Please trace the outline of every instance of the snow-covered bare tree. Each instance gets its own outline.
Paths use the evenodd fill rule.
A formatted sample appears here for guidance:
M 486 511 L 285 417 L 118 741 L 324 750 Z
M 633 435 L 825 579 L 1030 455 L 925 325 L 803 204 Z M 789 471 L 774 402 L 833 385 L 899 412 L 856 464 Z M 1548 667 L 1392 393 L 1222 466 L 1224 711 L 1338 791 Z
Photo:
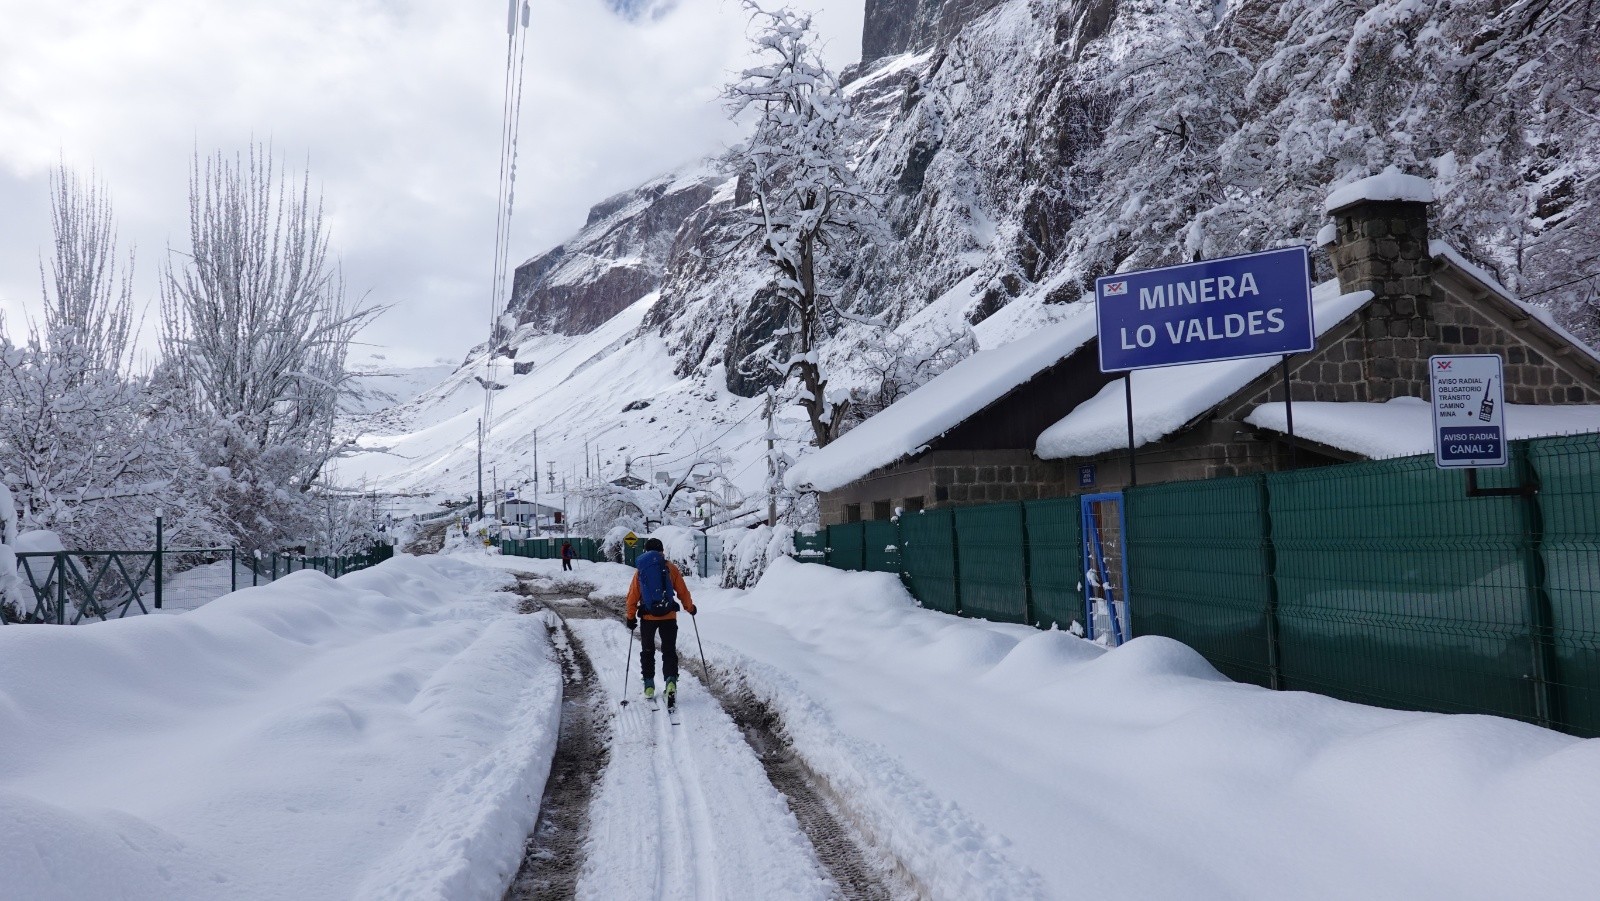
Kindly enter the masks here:
M 209 472 L 213 510 L 228 523 L 234 538 L 249 549 L 270 550 L 287 541 L 303 539 L 310 524 L 306 493 L 316 485 L 327 464 L 345 447 L 334 431 L 341 401 L 354 396 L 357 386 L 345 363 L 351 340 L 378 311 L 347 299 L 339 269 L 329 256 L 328 233 L 320 200 L 311 196 L 308 172 L 296 184 L 274 160 L 269 147 L 253 145 L 246 154 L 194 157 L 190 182 L 190 250 L 166 268 L 162 292 L 162 350 L 177 384 L 187 387 L 186 412 L 209 433 L 199 455 Z
M 838 424 L 850 401 L 846 392 L 831 391 L 818 352 L 831 323 L 849 315 L 832 305 L 833 292 L 822 282 L 823 256 L 831 252 L 854 253 L 860 243 L 873 238 L 878 231 L 872 196 L 856 177 L 850 149 L 851 108 L 836 75 L 822 63 L 814 47 L 810 16 L 785 7 L 769 12 L 750 0 L 744 4 L 756 23 L 754 43 L 762 63 L 746 70 L 724 92 L 735 118 L 751 110 L 757 117 L 752 138 L 731 151 L 726 162 L 752 197 L 745 233 L 755 239 L 759 254 L 776 270 L 770 297 L 779 308 L 779 331 L 762 349 L 781 374 L 797 402 L 808 412 L 815 445 L 826 446 L 838 433 Z
M 727 476 L 726 469 L 732 459 L 713 448 L 697 448 L 682 459 L 659 470 L 668 476 L 663 480 L 647 480 L 627 475 L 620 479 L 591 486 L 579 492 L 581 513 L 572 525 L 581 532 L 601 533 L 618 526 L 647 531 L 661 525 L 692 526 L 703 504 L 714 510 L 728 509 L 730 497 L 742 499 Z
M 104 187 L 61 168 L 52 177 L 53 252 L 48 273 L 40 262 L 45 320 L 22 340 L 0 334 L 0 470 L 17 495 L 24 528 L 55 530 L 69 546 L 92 548 L 143 546 L 153 530 L 153 511 L 182 489 L 187 454 L 170 421 L 154 415 L 149 379 L 128 371 L 132 333 L 131 256 L 125 265 L 118 262 L 111 202 Z M 204 518 L 177 517 L 175 536 L 189 544 L 213 538 Z
M 125 265 L 119 262 L 112 204 L 108 189 L 95 176 L 83 179 L 62 164 L 52 174 L 50 182 L 52 207 L 53 251 L 48 275 L 41 261 L 41 286 L 45 301 L 45 335 L 52 349 L 85 372 L 125 372 L 131 360 L 133 329 L 133 253 L 130 249 Z
M 841 431 L 854 426 L 880 412 L 978 350 L 977 337 L 969 326 L 935 326 L 909 334 L 897 331 L 875 331 L 871 340 L 863 341 L 852 354 L 851 365 L 861 386 L 852 392 L 852 402 Z

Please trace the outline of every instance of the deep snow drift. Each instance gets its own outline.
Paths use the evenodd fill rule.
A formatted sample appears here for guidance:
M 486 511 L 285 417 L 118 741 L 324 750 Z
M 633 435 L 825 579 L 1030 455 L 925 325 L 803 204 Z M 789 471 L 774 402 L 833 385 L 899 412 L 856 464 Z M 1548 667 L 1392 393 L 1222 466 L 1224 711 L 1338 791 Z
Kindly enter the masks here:
M 81 626 L 7 626 L 0 635 L 0 898 L 33 900 L 102 898 L 187 899 L 492 897 L 516 869 L 554 747 L 561 683 L 540 616 L 515 616 L 511 596 L 497 593 L 510 577 L 446 559 L 399 558 L 335 581 L 315 572 L 296 573 L 265 587 L 239 591 L 182 616 L 148 616 Z

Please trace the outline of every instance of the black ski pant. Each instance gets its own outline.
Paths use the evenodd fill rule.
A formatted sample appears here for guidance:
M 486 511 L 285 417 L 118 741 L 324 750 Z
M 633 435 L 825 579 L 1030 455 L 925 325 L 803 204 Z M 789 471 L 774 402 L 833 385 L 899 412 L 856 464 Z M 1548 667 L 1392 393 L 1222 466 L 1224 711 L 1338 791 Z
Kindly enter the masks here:
M 572 559 L 563 557 L 565 558 L 562 559 L 563 571 L 572 571 Z
M 653 680 L 655 673 L 655 637 L 659 633 L 661 641 L 661 652 L 664 677 L 668 680 L 675 680 L 678 675 L 678 656 L 676 648 L 677 624 L 675 620 L 656 620 L 642 619 L 640 623 L 641 639 L 641 672 L 644 680 Z

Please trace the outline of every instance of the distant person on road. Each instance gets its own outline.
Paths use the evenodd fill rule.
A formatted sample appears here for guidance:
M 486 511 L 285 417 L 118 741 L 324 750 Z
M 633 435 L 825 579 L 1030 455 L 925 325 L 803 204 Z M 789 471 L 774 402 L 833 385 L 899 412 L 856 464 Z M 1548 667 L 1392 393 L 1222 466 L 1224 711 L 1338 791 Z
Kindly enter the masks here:
M 641 670 L 646 698 L 655 698 L 655 638 L 660 635 L 663 674 L 668 707 L 674 708 L 679 668 L 676 644 L 677 631 L 676 612 L 680 607 L 692 616 L 696 615 L 696 609 L 679 568 L 665 557 L 663 544 L 659 539 L 651 538 L 646 541 L 645 550 L 636 560 L 636 571 L 626 599 L 626 623 L 630 631 L 642 624 L 641 637 Z
M 571 571 L 573 567 L 572 562 L 575 557 L 575 552 L 570 541 L 564 541 L 560 553 L 563 571 Z

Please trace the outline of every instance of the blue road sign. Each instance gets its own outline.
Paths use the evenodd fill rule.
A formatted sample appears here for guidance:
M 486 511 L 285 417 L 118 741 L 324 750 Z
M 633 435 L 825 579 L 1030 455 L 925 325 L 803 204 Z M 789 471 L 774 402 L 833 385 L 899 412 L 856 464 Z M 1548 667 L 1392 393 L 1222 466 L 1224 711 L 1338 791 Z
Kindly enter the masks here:
M 1095 485 L 1097 481 L 1096 464 L 1090 463 L 1080 465 L 1078 469 L 1078 485 L 1081 487 L 1090 487 Z
M 1311 350 L 1317 343 L 1312 312 L 1308 250 L 1302 246 L 1101 277 L 1096 280 L 1096 313 L 1101 372 L 1113 372 L 1221 360 L 1280 355 Z

